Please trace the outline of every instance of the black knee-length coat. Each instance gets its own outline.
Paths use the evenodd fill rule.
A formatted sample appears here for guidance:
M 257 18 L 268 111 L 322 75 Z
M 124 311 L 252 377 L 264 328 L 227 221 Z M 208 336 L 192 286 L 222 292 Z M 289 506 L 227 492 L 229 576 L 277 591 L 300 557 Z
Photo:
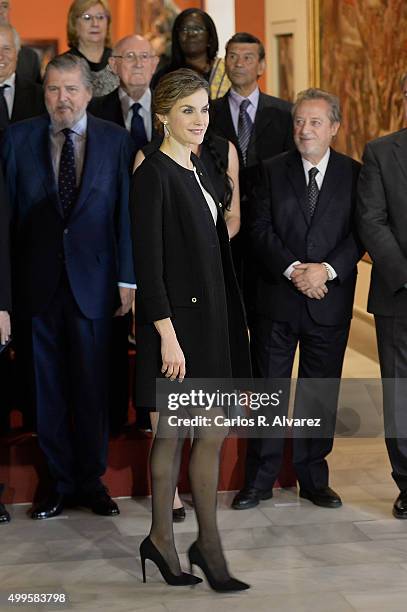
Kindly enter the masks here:
M 250 361 L 245 316 L 231 258 L 228 234 L 220 206 L 216 225 L 193 171 L 186 169 L 159 150 L 147 157 L 133 175 L 130 202 L 137 288 L 136 297 L 136 406 L 155 408 L 155 379 L 161 376 L 161 342 L 153 321 L 171 317 L 186 362 L 186 376 L 190 378 L 250 377 Z M 197 157 L 191 155 L 204 188 L 218 201 L 205 169 Z

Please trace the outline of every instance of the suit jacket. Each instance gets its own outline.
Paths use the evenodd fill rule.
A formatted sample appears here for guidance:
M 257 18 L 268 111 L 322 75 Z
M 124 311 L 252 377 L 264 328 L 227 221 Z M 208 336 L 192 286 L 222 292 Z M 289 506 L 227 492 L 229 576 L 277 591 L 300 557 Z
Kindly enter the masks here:
M 0 310 L 11 310 L 11 290 L 10 267 L 9 236 L 9 223 L 10 225 L 8 200 L 2 172 L 0 168 Z
M 111 316 L 118 303 L 118 282 L 135 283 L 128 206 L 130 170 L 133 163 L 131 141 L 126 131 L 112 124 L 88 115 L 86 153 L 78 199 L 68 219 L 64 219 L 50 154 L 49 117 L 47 115 L 12 125 L 6 130 L 1 146 L 1 153 L 12 212 L 15 307 L 22 316 L 35 316 L 47 308 L 65 270 L 78 306 L 85 317 L 92 319 Z
M 39 58 L 37 54 L 34 50 L 27 46 L 23 46 L 20 50 L 18 57 L 17 63 L 16 72 L 22 79 L 41 84 L 42 81 L 41 76 L 40 63 Z
M 230 110 L 228 93 L 223 97 L 210 102 L 210 126 L 217 133 L 232 142 L 238 150 L 240 166 L 240 185 L 241 197 L 249 197 L 253 185 L 257 182 L 259 166 L 261 161 L 275 156 L 294 147 L 292 129 L 291 104 L 278 98 L 260 92 L 259 101 L 252 133 L 248 146 L 246 167 L 244 167 L 237 137 L 234 127 Z
M 310 315 L 315 322 L 322 325 L 343 325 L 351 318 L 357 270 L 356 264 L 364 252 L 355 232 L 354 213 L 356 201 L 356 185 L 360 163 L 331 149 L 330 157 L 314 215 L 310 218 L 307 199 L 307 190 L 302 161 L 298 151 L 290 151 L 264 163 L 262 181 L 255 200 L 250 234 L 253 250 L 259 266 L 259 275 L 255 301 L 257 314 L 281 321 L 296 320 L 305 301 Z M 339 275 L 335 280 L 328 282 L 328 294 L 321 300 L 308 298 L 295 289 L 294 285 L 282 273 L 296 260 L 304 262 L 328 262 Z
M 46 111 L 44 100 L 43 88 L 38 84 L 23 78 L 16 74 L 15 89 L 15 95 L 11 118 L 11 123 L 12 123 L 34 117 L 44 114 Z
M 117 88 L 112 92 L 104 96 L 93 98 L 90 103 L 88 109 L 91 114 L 102 119 L 113 122 L 124 128 L 125 126 L 122 110 L 122 108 Z M 152 139 L 159 134 L 157 132 L 154 128 L 153 115 L 152 112 Z
M 397 132 L 375 140 L 366 145 L 363 157 L 363 164 L 358 185 L 357 223 L 362 241 L 373 261 L 368 304 L 368 310 L 375 314 L 389 316 L 407 316 L 407 290 L 403 287 L 407 280 L 407 203 L 406 199 L 407 187 L 407 129 Z

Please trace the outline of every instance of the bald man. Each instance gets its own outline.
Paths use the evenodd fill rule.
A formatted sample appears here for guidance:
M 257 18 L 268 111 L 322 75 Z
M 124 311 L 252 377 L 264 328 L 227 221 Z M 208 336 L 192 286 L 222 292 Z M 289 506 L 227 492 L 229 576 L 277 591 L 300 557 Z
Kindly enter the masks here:
M 109 63 L 112 70 L 120 78 L 120 84 L 118 88 L 108 95 L 93 99 L 89 107 L 89 112 L 103 119 L 114 122 L 128 130 L 133 139 L 136 151 L 140 149 L 151 140 L 155 133 L 152 120 L 150 82 L 159 61 L 153 50 L 149 41 L 138 35 L 132 35 L 121 39 L 114 48 Z

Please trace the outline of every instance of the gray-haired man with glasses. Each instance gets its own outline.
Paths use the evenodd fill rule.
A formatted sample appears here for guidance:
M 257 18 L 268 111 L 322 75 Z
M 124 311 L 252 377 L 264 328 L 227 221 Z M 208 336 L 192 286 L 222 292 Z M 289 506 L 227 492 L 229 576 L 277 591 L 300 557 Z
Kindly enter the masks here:
M 146 39 L 138 35 L 133 35 L 121 39 L 114 48 L 109 63 L 112 70 L 120 79 L 120 86 L 108 95 L 93 99 L 88 109 L 91 113 L 106 120 L 112 121 L 127 129 L 133 138 L 136 150 L 140 149 L 151 140 L 154 134 L 152 118 L 150 82 L 158 62 L 158 58 L 154 53 L 150 44 Z

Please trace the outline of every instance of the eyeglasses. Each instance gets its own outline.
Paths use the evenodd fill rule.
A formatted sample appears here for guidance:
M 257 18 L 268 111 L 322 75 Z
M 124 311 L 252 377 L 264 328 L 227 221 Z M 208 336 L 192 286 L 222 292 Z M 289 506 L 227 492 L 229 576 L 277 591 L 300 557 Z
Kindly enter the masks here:
M 185 35 L 191 34 L 196 35 L 200 35 L 207 31 L 207 29 L 201 26 L 186 26 L 178 29 L 178 33 Z
M 123 55 L 115 55 L 111 57 L 123 59 L 123 61 L 130 64 L 136 61 L 142 64 L 146 64 L 148 60 L 156 56 L 150 54 L 146 52 L 137 53 L 133 51 L 129 51 Z
M 108 19 L 108 15 L 104 13 L 101 13 L 93 15 L 87 13 L 80 15 L 78 18 L 82 20 L 86 23 L 88 23 L 91 21 L 95 20 L 99 22 L 102 22 Z

